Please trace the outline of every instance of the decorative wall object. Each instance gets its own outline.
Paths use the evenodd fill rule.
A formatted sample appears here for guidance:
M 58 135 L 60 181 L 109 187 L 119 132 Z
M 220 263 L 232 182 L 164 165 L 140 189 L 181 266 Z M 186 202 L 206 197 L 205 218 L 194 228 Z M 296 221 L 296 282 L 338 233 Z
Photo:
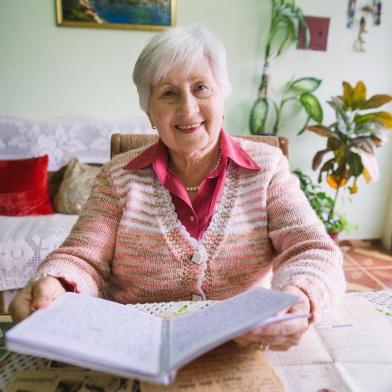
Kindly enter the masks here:
M 348 0 L 347 19 L 347 28 L 351 29 L 358 24 L 358 31 L 356 39 L 354 42 L 354 50 L 358 52 L 365 52 L 365 35 L 368 31 L 369 20 L 372 19 L 375 26 L 381 25 L 381 20 L 382 4 L 381 0 L 365 0 L 367 1 L 361 0 Z
M 328 34 L 329 30 L 330 18 L 323 17 L 305 16 L 305 20 L 308 27 L 310 38 L 309 43 L 310 44 L 306 45 L 305 40 L 305 32 L 301 27 L 299 33 L 299 39 L 298 48 L 301 49 L 327 51 Z
M 56 0 L 56 14 L 58 26 L 121 29 L 152 30 L 163 30 L 175 25 L 175 0 Z

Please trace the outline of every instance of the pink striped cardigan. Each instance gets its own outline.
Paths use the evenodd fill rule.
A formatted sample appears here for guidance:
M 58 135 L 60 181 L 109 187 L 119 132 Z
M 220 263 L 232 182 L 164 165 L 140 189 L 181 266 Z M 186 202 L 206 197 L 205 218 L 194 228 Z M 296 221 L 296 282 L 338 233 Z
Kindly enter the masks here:
M 261 171 L 251 171 L 230 163 L 222 195 L 209 227 L 199 241 L 191 237 L 176 217 L 170 194 L 157 180 L 152 169 L 125 170 L 124 166 L 147 147 L 120 154 L 104 166 L 98 176 L 87 206 L 62 246 L 48 256 L 39 268 L 36 277 L 49 275 L 63 278 L 76 286 L 79 292 L 95 296 L 100 295 L 122 303 L 136 303 L 198 299 L 224 299 L 257 285 L 281 289 L 288 285 L 294 285 L 305 291 L 311 300 L 313 311 L 319 313 L 329 309 L 345 291 L 341 253 L 331 240 L 301 191 L 297 180 L 289 171 L 287 160 L 279 149 L 260 143 L 238 140 L 242 147 L 260 167 Z

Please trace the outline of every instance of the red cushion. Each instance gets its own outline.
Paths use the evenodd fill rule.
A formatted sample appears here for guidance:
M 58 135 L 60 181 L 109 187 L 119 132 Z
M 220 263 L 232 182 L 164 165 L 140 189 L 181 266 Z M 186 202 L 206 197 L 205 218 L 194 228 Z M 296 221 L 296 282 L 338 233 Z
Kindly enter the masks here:
M 16 160 L 0 160 L 0 215 L 17 216 L 49 214 L 53 214 L 54 212 L 50 201 L 47 177 L 48 156 L 46 155 L 41 157 Z

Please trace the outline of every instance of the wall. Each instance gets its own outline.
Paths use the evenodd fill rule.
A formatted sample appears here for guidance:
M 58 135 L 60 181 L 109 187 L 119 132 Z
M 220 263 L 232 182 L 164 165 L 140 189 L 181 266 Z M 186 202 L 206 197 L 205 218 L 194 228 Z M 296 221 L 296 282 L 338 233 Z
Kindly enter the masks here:
M 131 70 L 138 54 L 148 40 L 154 33 L 145 31 L 109 30 L 56 27 L 55 20 L 54 0 L 0 0 L 0 114 L 18 114 L 39 117 L 50 117 L 76 115 L 119 117 L 141 115 L 134 86 L 131 81 Z M 369 93 L 392 92 L 392 56 L 385 43 L 392 34 L 392 2 L 383 2 L 383 24 L 377 28 L 369 27 L 366 53 L 353 53 L 352 46 L 356 31 L 347 31 L 345 27 L 346 1 L 297 0 L 306 15 L 331 17 L 328 52 L 320 52 L 291 49 L 273 65 L 272 91 L 277 93 L 284 83 L 293 76 L 311 75 L 324 79 L 318 95 L 323 102 L 331 96 L 340 93 L 341 81 L 347 80 L 353 83 L 362 78 L 368 86 Z M 255 97 L 259 80 L 266 34 L 269 26 L 270 0 L 177 0 L 177 25 L 186 25 L 193 22 L 203 22 L 211 26 L 224 41 L 228 50 L 229 71 L 233 87 L 233 95 L 227 100 L 225 117 L 226 129 L 232 133 L 246 133 L 249 110 Z M 341 205 L 351 222 L 360 226 L 359 230 L 350 234 L 349 238 L 377 238 L 382 236 L 392 180 L 391 171 L 392 142 L 378 153 L 381 170 L 380 182 L 367 185 L 360 183 L 360 191 L 352 200 Z M 300 115 L 291 117 L 285 122 L 283 134 L 290 137 L 292 168 L 299 167 L 311 174 L 310 161 L 317 148 L 322 147 L 322 139 L 308 133 L 296 138 L 295 130 L 301 123 Z M 327 119 L 332 117 L 332 113 L 326 113 Z

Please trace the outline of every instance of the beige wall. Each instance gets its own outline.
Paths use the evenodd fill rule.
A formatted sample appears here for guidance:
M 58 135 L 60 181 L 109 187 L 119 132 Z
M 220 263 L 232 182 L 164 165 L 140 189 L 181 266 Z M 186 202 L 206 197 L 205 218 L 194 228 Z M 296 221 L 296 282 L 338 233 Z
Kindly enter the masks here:
M 131 70 L 138 54 L 147 41 L 155 33 L 143 31 L 60 28 L 55 25 L 54 0 L 0 0 L 0 114 L 18 114 L 39 117 L 49 117 L 82 115 L 116 117 L 140 115 L 135 89 L 131 81 Z M 369 27 L 366 53 L 353 53 L 352 46 L 356 33 L 345 28 L 346 3 L 339 0 L 296 0 L 307 15 L 331 17 L 328 52 L 303 51 L 292 49 L 281 58 L 273 68 L 272 92 L 277 92 L 289 78 L 310 75 L 324 79 L 318 94 L 323 102 L 331 96 L 340 93 L 341 81 L 346 80 L 353 83 L 360 79 L 365 81 L 371 93 L 392 92 L 392 55 L 389 41 L 392 36 L 392 1 L 383 2 L 383 23 L 379 28 Z M 256 94 L 262 63 L 265 38 L 269 23 L 270 0 L 177 0 L 177 21 L 180 26 L 195 22 L 203 22 L 212 27 L 225 43 L 228 51 L 229 71 L 233 87 L 233 95 L 227 100 L 225 120 L 226 128 L 232 133 L 246 133 L 249 110 Z M 392 180 L 392 142 L 378 153 L 381 170 L 381 180 L 377 183 L 366 185 L 361 181 L 359 192 L 350 202 L 340 203 L 340 208 L 345 210 L 350 221 L 360 226 L 359 230 L 350 234 L 349 238 L 380 238 L 385 230 L 388 202 Z M 317 148 L 322 147 L 322 140 L 308 133 L 296 138 L 295 130 L 303 120 L 297 116 L 290 116 L 284 125 L 284 135 L 290 137 L 292 168 L 299 167 L 311 174 L 310 161 Z M 333 118 L 332 113 L 326 111 L 327 122 Z

